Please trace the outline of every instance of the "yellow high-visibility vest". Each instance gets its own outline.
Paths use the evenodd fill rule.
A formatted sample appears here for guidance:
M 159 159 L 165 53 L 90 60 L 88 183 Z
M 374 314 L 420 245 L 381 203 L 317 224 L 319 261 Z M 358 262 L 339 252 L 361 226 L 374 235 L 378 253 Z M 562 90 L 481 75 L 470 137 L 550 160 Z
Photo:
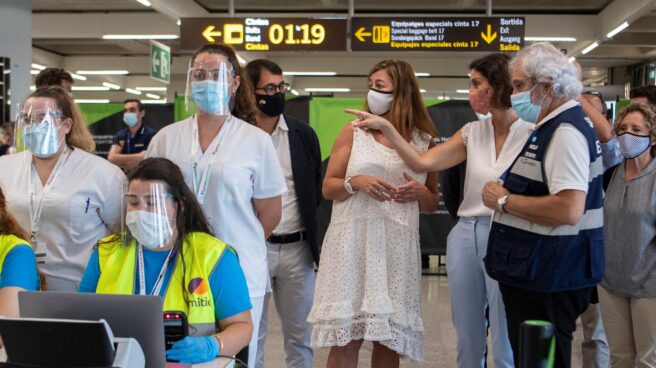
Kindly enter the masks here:
M 186 235 L 182 247 L 182 252 L 176 255 L 173 273 L 167 286 L 165 286 L 164 311 L 183 311 L 187 316 L 190 336 L 208 336 L 216 333 L 218 327 L 215 315 L 215 306 L 209 282 L 209 277 L 221 258 L 226 249 L 231 249 L 224 242 L 205 233 L 196 232 Z M 99 261 L 101 273 L 95 293 L 116 294 L 135 294 L 136 253 L 137 247 L 134 241 L 128 247 L 122 243 L 120 236 L 114 235 L 101 240 L 98 247 Z

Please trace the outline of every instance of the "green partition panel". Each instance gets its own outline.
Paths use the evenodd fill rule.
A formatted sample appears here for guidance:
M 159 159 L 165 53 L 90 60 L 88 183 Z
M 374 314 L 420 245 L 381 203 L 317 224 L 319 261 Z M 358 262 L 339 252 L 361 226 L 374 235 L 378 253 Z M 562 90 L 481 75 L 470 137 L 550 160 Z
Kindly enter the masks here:
M 78 104 L 78 106 L 85 118 L 87 125 L 90 125 L 106 117 L 118 112 L 122 111 L 123 107 L 123 103 L 109 103 L 107 104 Z
M 346 123 L 353 120 L 355 116 L 345 113 L 343 109 L 362 109 L 364 105 L 364 98 L 343 98 L 321 97 L 313 97 L 310 103 L 309 116 L 310 124 L 317 134 L 320 141 L 322 160 L 329 156 L 334 142 Z M 424 99 L 424 103 L 427 107 L 444 101 L 441 99 Z
M 187 112 L 185 106 L 185 96 L 176 96 L 174 104 L 174 123 L 185 119 L 192 115 L 195 111 L 195 106 L 192 102 L 190 105 L 190 111 L 192 112 Z
M 321 97 L 313 97 L 310 102 L 309 111 L 309 116 L 310 124 L 314 129 L 319 137 L 323 159 L 329 156 L 334 142 L 345 124 L 354 119 L 354 116 L 344 112 L 344 109 L 362 109 L 364 104 L 364 98 L 343 98 Z M 121 111 L 124 105 L 120 103 L 112 103 L 108 104 L 78 104 L 85 117 L 88 125 L 92 124 L 108 116 Z M 174 121 L 182 121 L 194 113 L 185 110 L 185 100 L 184 96 L 177 96 L 174 105 Z M 444 100 L 438 99 L 424 99 L 425 106 L 431 106 Z M 191 103 L 191 109 L 196 108 Z

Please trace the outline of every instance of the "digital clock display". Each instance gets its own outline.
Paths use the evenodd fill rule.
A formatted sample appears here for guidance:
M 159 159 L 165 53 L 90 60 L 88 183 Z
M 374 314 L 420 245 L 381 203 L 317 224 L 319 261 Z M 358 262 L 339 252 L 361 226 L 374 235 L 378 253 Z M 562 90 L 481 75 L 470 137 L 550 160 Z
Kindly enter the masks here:
M 222 43 L 230 45 L 238 51 L 346 51 L 347 29 L 347 19 L 299 18 L 273 18 L 254 17 L 250 18 L 181 18 L 181 46 L 183 50 L 194 50 L 208 43 Z

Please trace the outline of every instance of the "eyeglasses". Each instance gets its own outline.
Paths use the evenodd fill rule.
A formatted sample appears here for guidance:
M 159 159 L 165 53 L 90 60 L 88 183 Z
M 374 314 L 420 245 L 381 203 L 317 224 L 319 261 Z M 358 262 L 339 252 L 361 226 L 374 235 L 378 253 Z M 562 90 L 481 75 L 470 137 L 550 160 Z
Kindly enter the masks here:
M 273 95 L 279 92 L 284 94 L 289 89 L 290 85 L 290 84 L 283 82 L 277 85 L 272 83 L 272 84 L 265 85 L 264 87 L 255 88 L 255 90 L 264 90 L 266 95 Z
M 583 90 L 582 95 L 589 95 L 597 97 L 600 101 L 601 103 L 602 109 L 601 113 L 605 115 L 607 114 L 608 108 L 603 97 L 601 93 L 597 91 L 584 91 Z
M 597 91 L 583 91 L 582 94 L 586 94 L 596 96 L 603 100 L 603 97 L 601 93 Z
M 210 70 L 199 68 L 190 68 L 189 71 L 190 80 L 195 81 L 210 80 L 217 81 L 226 77 L 226 73 L 224 69 L 216 69 Z M 234 78 L 235 74 L 233 69 L 227 73 Z

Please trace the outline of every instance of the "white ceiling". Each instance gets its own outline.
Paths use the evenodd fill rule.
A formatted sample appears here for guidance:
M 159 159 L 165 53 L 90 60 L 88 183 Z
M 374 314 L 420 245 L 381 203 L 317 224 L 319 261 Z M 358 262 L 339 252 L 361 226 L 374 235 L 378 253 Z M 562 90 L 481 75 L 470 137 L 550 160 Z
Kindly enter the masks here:
M 33 0 L 33 61 L 38 64 L 62 67 L 73 72 L 82 69 L 125 69 L 131 73 L 125 77 L 98 76 L 75 82 L 80 86 L 99 86 L 103 81 L 121 85 L 121 91 L 101 92 L 74 92 L 77 98 L 107 98 L 116 102 L 132 96 L 123 90 L 127 87 L 166 85 L 148 78 L 150 41 L 113 41 L 101 39 L 103 34 L 180 34 L 176 21 L 182 17 L 205 16 L 225 17 L 229 9 L 229 0 L 150 0 L 153 6 L 147 7 L 134 0 Z M 576 37 L 577 41 L 557 43 L 558 48 L 567 49 L 569 55 L 575 55 L 584 67 L 586 83 L 602 83 L 607 80 L 608 68 L 635 64 L 656 57 L 656 0 L 493 0 L 493 15 L 512 14 L 526 17 L 526 36 Z M 420 85 L 428 97 L 448 96 L 461 97 L 455 90 L 467 88 L 467 66 L 471 60 L 484 54 L 469 52 L 398 52 L 394 53 L 372 52 L 318 52 L 312 53 L 268 52 L 264 53 L 244 52 L 240 55 L 249 60 L 262 57 L 277 61 L 285 71 L 333 71 L 339 74 L 335 77 L 304 77 L 288 78 L 299 92 L 309 87 L 348 87 L 353 91 L 345 96 L 362 96 L 366 89 L 366 73 L 380 59 L 399 58 L 409 61 L 417 72 L 431 73 L 431 78 L 420 78 Z M 486 0 L 414 0 L 410 2 L 395 0 L 354 0 L 356 15 L 407 15 L 438 16 L 473 15 L 484 16 Z M 348 0 L 234 0 L 236 16 L 348 16 Z M 156 92 L 171 101 L 175 93 L 184 94 L 184 78 L 190 53 L 180 51 L 179 40 L 161 41 L 172 48 L 172 80 L 166 92 Z M 631 26 L 610 40 L 604 35 L 627 19 Z M 595 40 L 602 44 L 587 55 L 581 55 L 580 51 Z

